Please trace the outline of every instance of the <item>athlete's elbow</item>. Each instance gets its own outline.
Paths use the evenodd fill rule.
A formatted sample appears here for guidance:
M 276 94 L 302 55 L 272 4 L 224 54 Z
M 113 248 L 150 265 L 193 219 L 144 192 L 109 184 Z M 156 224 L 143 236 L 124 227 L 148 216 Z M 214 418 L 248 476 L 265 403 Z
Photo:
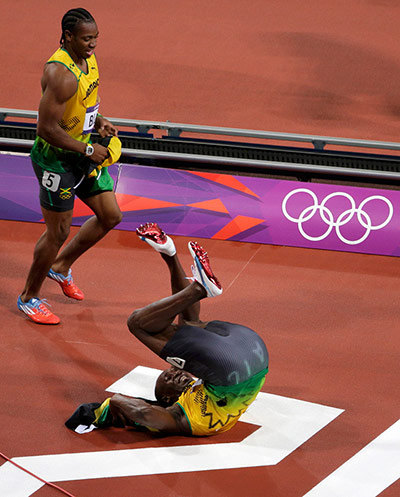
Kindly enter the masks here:
M 110 400 L 110 408 L 113 418 L 119 418 L 123 417 L 125 423 L 130 424 L 138 423 L 144 425 L 151 412 L 151 406 L 141 399 L 138 399 L 120 394 L 115 394 Z
M 43 123 L 39 120 L 37 128 L 37 135 L 44 140 L 52 145 L 53 145 L 56 139 L 56 134 L 54 131 L 53 127 L 48 125 L 49 124 L 45 122 Z
M 37 129 L 37 135 L 41 138 L 47 141 L 48 141 L 48 135 L 47 131 L 45 127 L 38 124 Z

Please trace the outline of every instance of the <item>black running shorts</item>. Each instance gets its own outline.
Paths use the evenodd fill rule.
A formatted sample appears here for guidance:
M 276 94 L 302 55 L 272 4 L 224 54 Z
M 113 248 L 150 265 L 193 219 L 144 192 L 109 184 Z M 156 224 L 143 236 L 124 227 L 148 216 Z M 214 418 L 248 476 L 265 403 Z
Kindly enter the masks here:
M 68 211 L 73 209 L 75 195 L 82 200 L 104 192 L 113 190 L 113 180 L 110 175 L 107 168 L 102 168 L 100 178 L 90 177 L 85 177 L 82 170 L 67 170 L 64 172 L 55 172 L 47 171 L 32 161 L 33 168 L 38 179 L 40 187 L 40 204 L 44 209 L 60 212 Z
M 247 380 L 268 367 L 269 358 L 267 349 L 265 344 L 259 335 L 251 329 L 244 326 L 222 321 L 211 321 L 204 328 L 188 325 L 181 326 L 173 336 L 162 349 L 160 356 L 169 363 L 178 367 L 205 381 L 214 385 L 234 385 Z

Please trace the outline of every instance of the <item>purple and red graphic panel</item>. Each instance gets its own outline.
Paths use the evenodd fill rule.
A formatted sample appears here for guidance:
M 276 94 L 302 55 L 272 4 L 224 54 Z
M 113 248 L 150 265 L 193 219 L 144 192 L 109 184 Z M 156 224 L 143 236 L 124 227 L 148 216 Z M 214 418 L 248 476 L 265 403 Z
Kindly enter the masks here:
M 118 229 L 134 231 L 139 224 L 149 221 L 157 221 L 169 234 L 203 238 L 212 238 L 257 243 L 294 246 L 385 255 L 400 256 L 399 238 L 400 218 L 396 208 L 400 200 L 400 192 L 396 191 L 312 183 L 306 183 L 250 177 L 176 170 L 135 165 L 119 164 L 110 167 L 110 172 L 116 181 L 116 194 L 124 218 Z M 38 222 L 43 221 L 38 199 L 38 186 L 28 157 L 0 155 L 0 218 Z M 80 225 L 93 213 L 78 199 L 75 204 L 73 224 Z

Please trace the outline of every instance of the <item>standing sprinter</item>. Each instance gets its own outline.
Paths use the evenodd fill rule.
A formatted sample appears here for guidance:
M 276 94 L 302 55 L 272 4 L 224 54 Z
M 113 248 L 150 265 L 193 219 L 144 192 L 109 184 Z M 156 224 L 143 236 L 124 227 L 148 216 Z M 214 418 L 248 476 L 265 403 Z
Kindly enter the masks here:
M 122 217 L 113 189 L 113 181 L 107 169 L 103 167 L 97 176 L 88 176 L 88 164 L 100 165 L 110 160 L 112 142 L 117 142 L 117 129 L 106 119 L 98 113 L 100 99 L 98 95 L 99 77 L 97 62 L 94 52 L 97 44 L 98 30 L 95 20 L 87 10 L 79 8 L 70 10 L 62 18 L 61 46 L 46 63 L 41 81 L 42 93 L 39 109 L 37 136 L 31 152 L 32 164 L 40 186 L 40 203 L 46 228 L 35 246 L 33 260 L 24 288 L 18 299 L 18 308 L 34 322 L 44 324 L 58 324 L 61 320 L 47 308 L 45 301 L 39 298 L 39 293 L 46 276 L 58 282 L 66 296 L 81 301 L 85 296 L 72 280 L 71 267 L 75 260 L 96 243 L 121 221 Z M 72 219 L 75 194 L 96 214 L 83 224 L 75 237 L 58 253 L 69 234 Z M 95 129 L 103 137 L 111 137 L 110 147 L 90 143 L 91 132 Z

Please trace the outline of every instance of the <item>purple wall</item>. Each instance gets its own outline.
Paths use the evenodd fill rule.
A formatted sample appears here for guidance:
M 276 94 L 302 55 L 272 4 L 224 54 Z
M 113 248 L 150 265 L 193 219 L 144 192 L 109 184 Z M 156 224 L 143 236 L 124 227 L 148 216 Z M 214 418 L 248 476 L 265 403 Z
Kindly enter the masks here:
M 156 220 L 169 234 L 234 240 L 248 242 L 305 247 L 354 252 L 399 256 L 400 216 L 396 208 L 400 200 L 400 192 L 396 191 L 288 181 L 173 170 L 160 168 L 121 164 L 112 166 L 109 170 L 115 179 L 120 171 L 116 194 L 125 218 L 118 228 L 124 230 L 134 230 L 140 223 Z M 37 181 L 31 167 L 29 158 L 24 156 L 0 155 L 0 219 L 6 219 L 39 222 L 42 217 L 39 206 Z M 74 212 L 74 224 L 79 225 L 91 215 L 81 202 L 77 200 Z

